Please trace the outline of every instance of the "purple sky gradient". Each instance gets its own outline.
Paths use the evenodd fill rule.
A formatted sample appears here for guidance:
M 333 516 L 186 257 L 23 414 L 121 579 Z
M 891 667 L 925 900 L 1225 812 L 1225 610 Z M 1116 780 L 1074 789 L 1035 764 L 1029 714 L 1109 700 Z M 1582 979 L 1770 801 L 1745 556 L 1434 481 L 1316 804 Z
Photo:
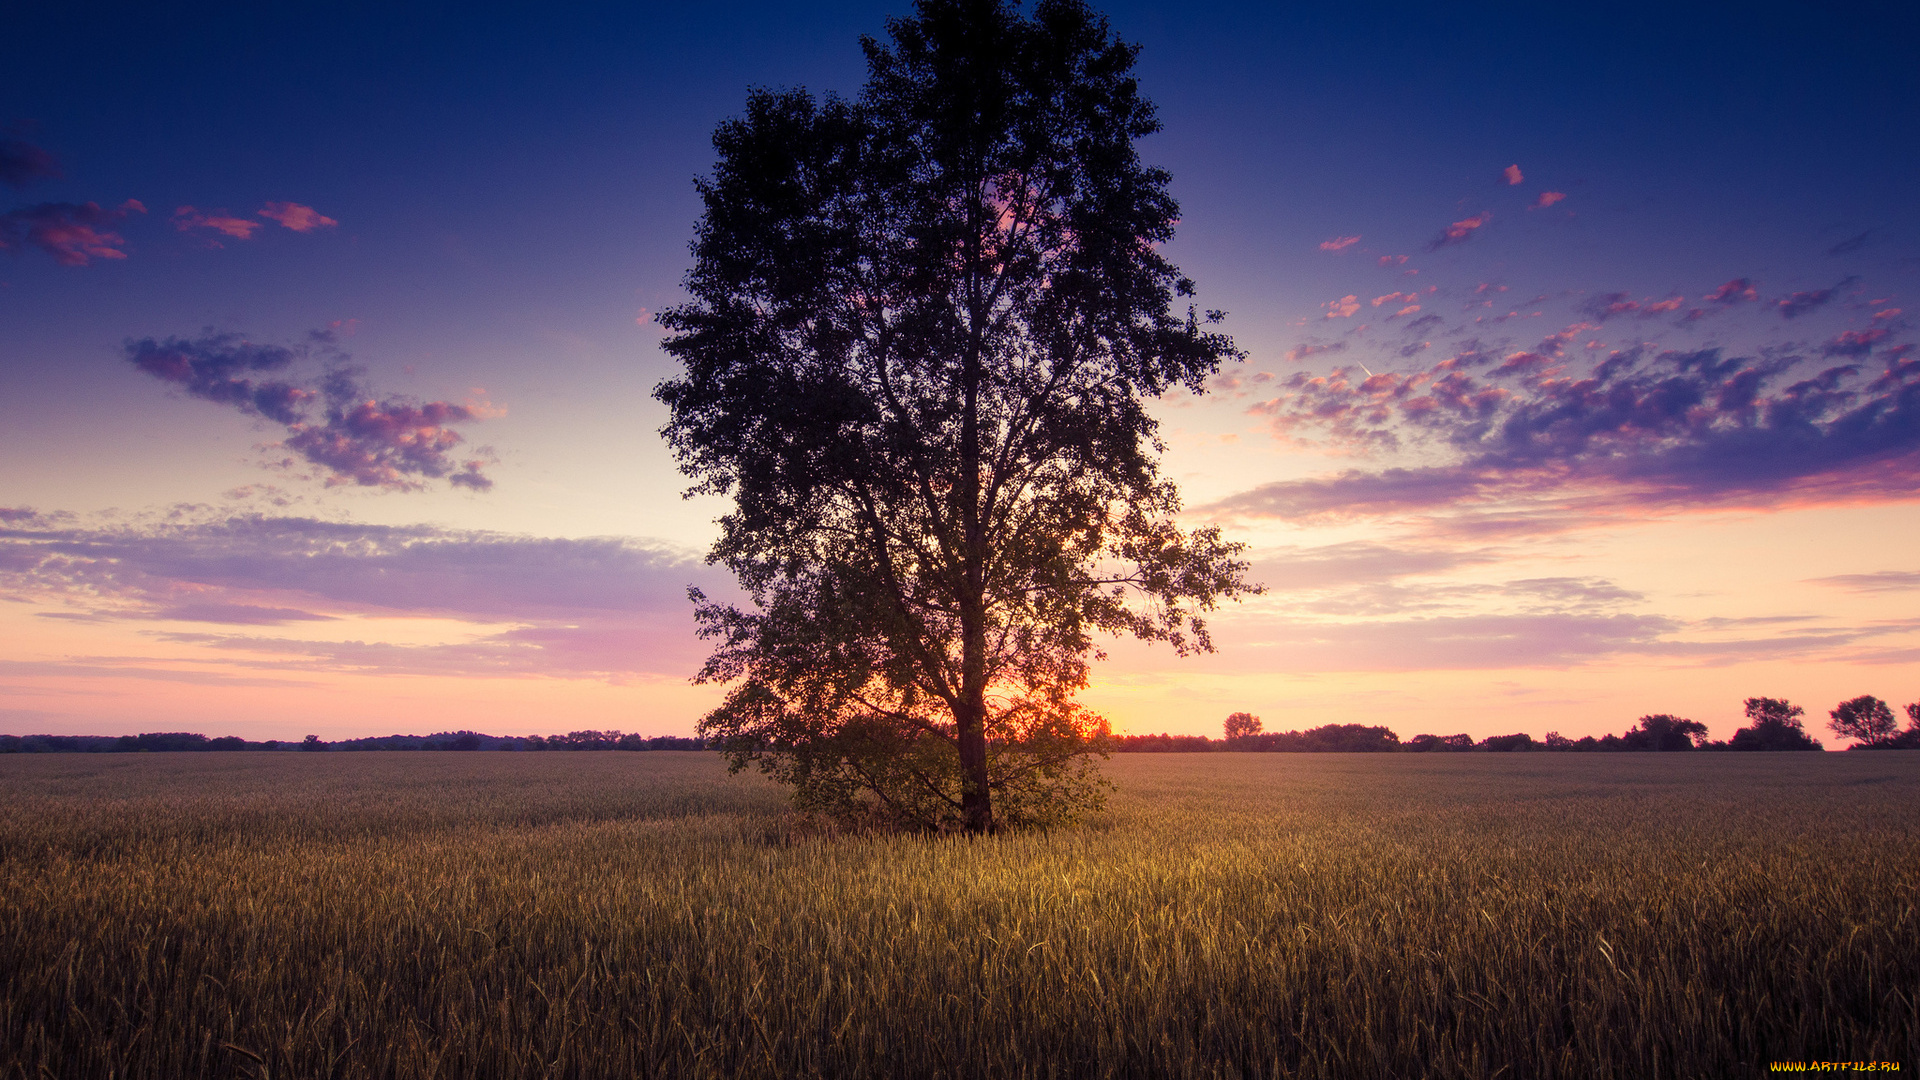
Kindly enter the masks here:
M 1123 729 L 1216 733 L 1226 712 L 1253 710 L 1273 729 L 1366 719 L 1402 732 L 1617 732 L 1648 711 L 1690 715 L 1728 736 L 1745 695 L 1790 696 L 1816 717 L 1847 696 L 1920 699 L 1920 559 L 1920 203 L 1920 73 L 1907 54 L 1920 20 L 1904 5 L 1549 9 L 1478 5 L 1414 12 L 1129 3 L 1106 8 L 1119 34 L 1142 45 L 1138 74 L 1166 126 L 1142 154 L 1172 172 L 1183 215 L 1169 251 L 1248 353 L 1202 396 L 1172 395 L 1156 408 L 1193 524 L 1216 522 L 1247 543 L 1269 595 L 1215 616 L 1220 653 L 1194 662 L 1117 642 L 1087 696 Z M 855 93 L 863 76 L 857 41 L 901 4 L 482 12 L 450 6 L 46 5 L 9 16 L 22 49 L 0 76 L 0 732 L 206 730 L 275 738 L 469 726 L 506 733 L 599 727 L 686 734 L 713 693 L 684 684 L 702 655 L 684 590 L 729 587 L 701 558 L 718 504 L 682 498 L 649 390 L 672 371 L 651 315 L 678 301 L 712 129 L 760 85 Z

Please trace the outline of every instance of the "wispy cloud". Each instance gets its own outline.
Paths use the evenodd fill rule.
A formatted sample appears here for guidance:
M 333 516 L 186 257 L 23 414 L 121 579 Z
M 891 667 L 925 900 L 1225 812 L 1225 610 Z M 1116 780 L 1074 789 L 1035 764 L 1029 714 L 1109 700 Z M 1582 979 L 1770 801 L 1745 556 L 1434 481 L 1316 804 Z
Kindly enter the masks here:
M 135 625 L 170 622 L 216 627 L 326 628 L 325 639 L 290 632 L 272 637 L 214 629 L 145 631 L 160 640 L 204 648 L 228 664 L 261 669 L 354 671 L 365 674 L 442 673 L 613 678 L 650 673 L 680 676 L 696 668 L 703 650 L 694 635 L 685 588 L 695 584 L 718 596 L 733 591 L 725 575 L 682 553 L 628 538 L 561 539 L 417 526 L 387 526 L 255 515 L 92 525 L 21 510 L 0 532 L 0 592 L 58 614 Z M 337 640 L 344 619 L 373 630 L 403 617 L 449 620 L 475 627 L 460 640 L 435 644 Z M 165 667 L 143 659 L 108 665 L 134 678 Z M 103 658 L 70 658 L 99 667 Z
M 255 374 L 284 371 L 305 355 L 304 350 L 248 342 L 237 334 L 209 334 L 193 341 L 171 338 L 163 342 L 150 338 L 126 343 L 127 359 L 145 373 L 176 385 L 198 398 L 238 407 L 242 411 L 288 425 L 301 422 L 304 404 L 318 396 L 315 390 L 285 381 L 254 379 Z
M 1745 277 L 1728 281 L 1712 292 L 1701 298 L 1705 301 L 1721 304 L 1733 304 L 1756 300 L 1759 295 L 1751 280 Z
M 1636 301 L 1627 293 L 1615 292 L 1596 296 L 1580 307 L 1581 312 L 1599 324 L 1617 316 L 1632 314 L 1644 318 L 1651 318 L 1677 311 L 1685 304 L 1685 297 L 1673 296 L 1658 301 L 1649 296 Z
M 1564 348 L 1574 335 L 1563 333 L 1494 360 L 1482 352 L 1460 352 L 1416 374 L 1383 374 L 1361 381 L 1300 373 L 1278 383 L 1283 394 L 1254 408 L 1292 438 L 1316 429 L 1353 448 L 1423 447 L 1424 464 L 1343 472 L 1264 485 L 1214 504 L 1217 512 L 1302 519 L 1397 515 L 1469 515 L 1453 524 L 1488 532 L 1563 529 L 1606 515 L 1655 513 L 1693 507 L 1913 499 L 1920 462 L 1920 361 L 1889 349 L 1876 370 L 1854 365 L 1824 367 L 1800 355 L 1726 356 L 1718 349 L 1618 352 L 1588 367 L 1571 369 Z M 1859 334 L 1837 338 L 1839 351 L 1871 348 L 1881 337 Z
M 145 212 L 145 207 L 136 200 L 129 200 L 118 208 L 104 209 L 96 203 L 43 203 L 15 210 L 0 216 L 0 250 L 17 250 L 24 245 L 38 248 L 63 266 L 86 266 L 94 259 L 121 260 L 126 258 L 125 239 L 112 229 L 131 212 Z
M 1856 235 L 1841 241 L 1835 244 L 1826 251 L 1829 256 L 1837 256 L 1859 250 L 1865 246 L 1869 237 L 1870 233 L 1864 231 Z
M 235 240 L 250 240 L 264 226 L 262 221 L 234 215 L 224 210 L 202 211 L 191 205 L 184 205 L 176 209 L 173 218 L 174 226 L 181 232 L 203 231 L 216 233 Z M 289 202 L 268 202 L 256 213 L 257 217 L 276 223 L 294 232 L 305 233 L 338 225 L 337 220 L 319 213 L 310 206 Z M 209 245 L 217 248 L 223 246 L 218 240 L 208 240 Z
M 1477 582 L 1439 576 L 1460 565 L 1439 557 L 1418 562 L 1418 552 L 1387 548 L 1358 554 L 1352 574 L 1321 575 L 1313 564 L 1334 549 L 1303 550 L 1310 572 L 1287 578 L 1285 561 L 1256 561 L 1255 570 L 1281 572 L 1275 599 L 1225 615 L 1219 630 L 1235 639 L 1231 655 L 1218 664 L 1264 671 L 1377 672 L 1534 668 L 1567 669 L 1592 663 L 1639 659 L 1712 666 L 1769 658 L 1849 656 L 1856 659 L 1864 642 L 1911 631 L 1910 622 L 1834 625 L 1807 616 L 1685 619 L 1644 611 L 1647 596 L 1601 577 L 1539 577 Z M 1467 562 L 1482 567 L 1499 562 L 1498 552 L 1483 549 Z
M 1875 327 L 1865 330 L 1846 330 L 1821 346 L 1821 355 L 1829 357 L 1844 357 L 1857 358 L 1866 356 L 1877 345 L 1889 336 L 1890 330 L 1885 327 Z
M 1361 238 L 1358 234 L 1333 238 L 1319 243 L 1319 249 L 1328 252 L 1339 252 L 1359 242 Z
M 1564 613 L 1460 615 L 1332 622 L 1294 621 L 1261 628 L 1258 641 L 1236 644 L 1236 649 L 1264 668 L 1324 672 L 1471 670 L 1498 670 L 1524 668 L 1564 668 L 1626 653 L 1656 652 L 1663 637 L 1680 628 L 1676 621 L 1656 615 Z
M 1334 342 L 1329 344 L 1301 344 L 1287 351 L 1284 355 L 1289 362 L 1297 362 L 1315 356 L 1336 353 L 1344 351 L 1346 347 L 1346 342 Z
M 1870 593 L 1904 591 L 1920 591 L 1920 571 L 1880 571 L 1866 574 L 1848 574 L 1809 579 L 1813 582 L 1855 592 Z
M 334 621 L 336 617 L 293 608 L 266 606 L 257 604 L 206 602 L 185 602 L 157 608 L 148 617 L 160 621 L 177 621 L 250 626 L 279 625 L 301 622 Z
M 1531 205 L 1529 209 L 1542 209 L 1550 207 L 1566 199 L 1566 194 L 1558 191 L 1542 191 Z
M 1277 594 L 1358 585 L 1373 585 L 1412 575 L 1431 575 L 1494 561 L 1499 555 L 1493 551 L 1443 547 L 1412 548 L 1365 541 L 1313 547 L 1289 547 L 1258 551 L 1251 563 L 1249 575 Z
M 86 657 L 66 660 L 36 661 L 0 660 L 0 678 L 62 678 L 91 680 L 108 679 L 134 679 L 202 686 L 289 689 L 315 685 L 311 680 L 238 675 L 157 661 L 149 657 Z
M 0 184 L 20 188 L 40 179 L 58 178 L 63 174 L 58 161 L 53 154 L 33 144 L 17 138 L 0 137 Z
M 1783 317 L 1790 320 L 1801 316 L 1825 306 L 1833 300 L 1837 290 L 1833 288 L 1819 290 L 1796 292 L 1775 302 L 1777 307 Z
M 281 446 L 326 472 L 327 482 L 402 490 L 419 488 L 422 480 L 444 478 L 453 485 L 478 491 L 490 489 L 492 482 L 482 471 L 490 458 L 458 456 L 465 438 L 451 426 L 483 419 L 488 409 L 476 405 L 377 397 L 362 383 L 363 369 L 346 365 L 347 356 L 332 349 L 332 335 L 324 331 L 309 335 L 327 362 L 326 370 L 316 377 L 298 380 L 282 377 L 294 364 L 312 357 L 311 348 L 257 344 L 235 334 L 208 332 L 198 339 L 142 339 L 125 342 L 125 358 L 139 369 L 198 398 L 226 405 L 286 428 Z
M 218 233 L 233 239 L 248 240 L 261 226 L 260 222 L 233 216 L 222 210 L 210 211 L 201 211 L 190 205 L 177 207 L 172 217 L 175 228 L 182 233 L 200 230 Z M 218 240 L 208 240 L 209 244 L 214 247 L 222 246 Z

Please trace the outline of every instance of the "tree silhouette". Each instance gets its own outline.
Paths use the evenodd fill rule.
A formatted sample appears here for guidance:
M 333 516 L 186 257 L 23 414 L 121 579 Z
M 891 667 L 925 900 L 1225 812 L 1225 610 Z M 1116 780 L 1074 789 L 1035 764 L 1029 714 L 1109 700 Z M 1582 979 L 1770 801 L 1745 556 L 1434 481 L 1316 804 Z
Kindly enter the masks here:
M 1890 707 L 1878 698 L 1870 695 L 1864 695 L 1843 702 L 1830 711 L 1829 727 L 1839 735 L 1853 739 L 1864 745 L 1873 746 L 1891 741 L 1895 736 L 1897 729 L 1896 719 Z
M 1801 720 L 1805 710 L 1782 699 L 1758 697 L 1745 700 L 1745 714 L 1751 722 L 1749 726 L 1738 730 L 1728 744 L 1733 750 L 1776 751 L 1821 750 L 1821 744 L 1804 731 Z
M 1628 730 L 1621 739 L 1625 749 L 1644 751 L 1678 751 L 1694 749 L 1707 741 L 1708 730 L 1703 723 L 1666 714 L 1655 714 L 1641 717 L 1634 728 Z
M 1262 730 L 1262 722 L 1260 718 L 1248 712 L 1236 712 L 1229 715 L 1224 722 L 1224 739 L 1234 740 L 1259 734 Z
M 663 432 L 694 488 L 734 498 L 709 559 L 730 567 L 753 602 L 745 607 L 694 597 L 702 635 L 719 642 L 697 679 L 732 684 L 724 703 L 700 722 L 735 770 L 754 764 L 793 787 L 801 806 L 943 829 L 1061 819 L 1098 797 L 1092 752 L 1105 723 L 1075 704 L 1097 632 L 1168 642 L 1180 654 L 1212 649 L 1200 612 L 1250 590 L 1238 550 L 1212 530 L 1177 530 L 1178 492 L 1156 472 L 1157 430 L 1144 401 L 1176 386 L 1196 392 L 1235 346 L 1174 301 L 1194 288 L 1159 252 L 1178 216 L 1166 173 L 1140 163 L 1133 142 L 1159 126 L 1130 73 L 1137 49 L 1112 38 L 1105 21 L 1076 0 L 1041 0 L 1028 19 L 1000 0 L 921 0 L 912 18 L 889 20 L 890 44 L 862 39 L 871 76 L 857 102 L 793 91 L 751 93 L 745 116 L 719 125 L 687 287 L 693 299 L 660 317 L 685 372 L 654 391 L 672 412 Z

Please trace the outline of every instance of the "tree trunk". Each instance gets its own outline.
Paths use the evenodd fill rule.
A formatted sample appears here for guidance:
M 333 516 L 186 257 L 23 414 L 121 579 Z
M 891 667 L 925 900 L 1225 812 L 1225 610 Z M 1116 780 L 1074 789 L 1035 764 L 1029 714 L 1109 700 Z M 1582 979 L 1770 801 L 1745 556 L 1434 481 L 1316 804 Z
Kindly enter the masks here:
M 979 834 L 994 832 L 988 764 L 988 747 L 985 729 L 987 717 L 987 627 L 983 565 L 985 561 L 984 543 L 976 539 L 980 529 L 977 513 L 969 513 L 967 526 L 969 554 L 965 577 L 965 595 L 961 598 L 962 682 L 955 714 L 962 783 L 962 808 L 966 831 Z M 977 456 L 974 461 L 973 480 L 968 486 L 977 490 Z
M 961 702 L 956 714 L 958 745 L 962 777 L 962 808 L 966 831 L 975 835 L 994 831 L 985 728 L 987 716 L 986 568 L 990 557 L 981 510 L 982 485 L 978 398 L 982 376 L 981 307 L 976 284 L 970 283 L 969 291 L 973 330 L 963 364 L 961 458 L 964 571 L 959 605 L 963 640 Z
M 983 687 L 968 689 L 956 718 L 958 729 L 958 747 L 962 776 L 962 810 L 966 831 L 973 834 L 992 833 L 995 828 L 988 777 L 988 751 L 985 733 L 986 708 Z

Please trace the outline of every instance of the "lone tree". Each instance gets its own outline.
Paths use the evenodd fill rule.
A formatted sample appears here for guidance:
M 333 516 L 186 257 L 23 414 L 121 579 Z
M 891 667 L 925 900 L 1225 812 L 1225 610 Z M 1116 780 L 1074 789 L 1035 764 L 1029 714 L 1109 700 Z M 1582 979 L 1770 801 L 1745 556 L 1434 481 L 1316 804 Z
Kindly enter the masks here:
M 697 679 L 733 683 L 723 704 L 700 721 L 736 771 L 752 763 L 793 788 L 801 806 L 932 829 L 994 830 L 997 825 L 1063 820 L 1099 799 L 1101 785 L 1089 754 L 1101 749 L 1106 723 L 1075 704 L 1098 631 L 1167 642 L 1180 654 L 1212 649 L 1200 612 L 1256 588 L 1217 529 L 1176 529 L 1177 493 L 1155 470 L 1160 445 L 1144 401 L 1176 386 L 1195 391 L 1236 349 L 1206 316 L 1174 308 L 1194 287 L 1159 253 L 1178 217 L 1166 172 L 1141 164 L 1133 143 L 1159 126 L 1130 73 L 1137 49 L 1112 38 L 1105 20 L 1075 0 L 1040 0 L 1028 18 L 1004 0 L 920 0 L 913 17 L 888 21 L 890 44 L 863 38 L 870 77 L 857 102 L 787 90 L 751 92 L 744 117 L 721 124 L 686 286 L 693 299 L 660 316 L 684 373 L 654 391 L 672 412 L 663 430 L 695 492 L 733 496 L 709 560 L 730 567 L 753 602 L 739 607 L 693 595 L 702 635 L 719 643 Z
M 1252 736 L 1261 733 L 1263 725 L 1260 718 L 1247 712 L 1234 712 L 1226 718 L 1223 725 L 1225 738 L 1229 741 Z
M 1853 739 L 1864 745 L 1874 746 L 1893 740 L 1897 731 L 1897 723 L 1891 708 L 1883 701 L 1870 695 L 1864 695 L 1843 702 L 1830 711 L 1829 727 L 1839 735 Z

